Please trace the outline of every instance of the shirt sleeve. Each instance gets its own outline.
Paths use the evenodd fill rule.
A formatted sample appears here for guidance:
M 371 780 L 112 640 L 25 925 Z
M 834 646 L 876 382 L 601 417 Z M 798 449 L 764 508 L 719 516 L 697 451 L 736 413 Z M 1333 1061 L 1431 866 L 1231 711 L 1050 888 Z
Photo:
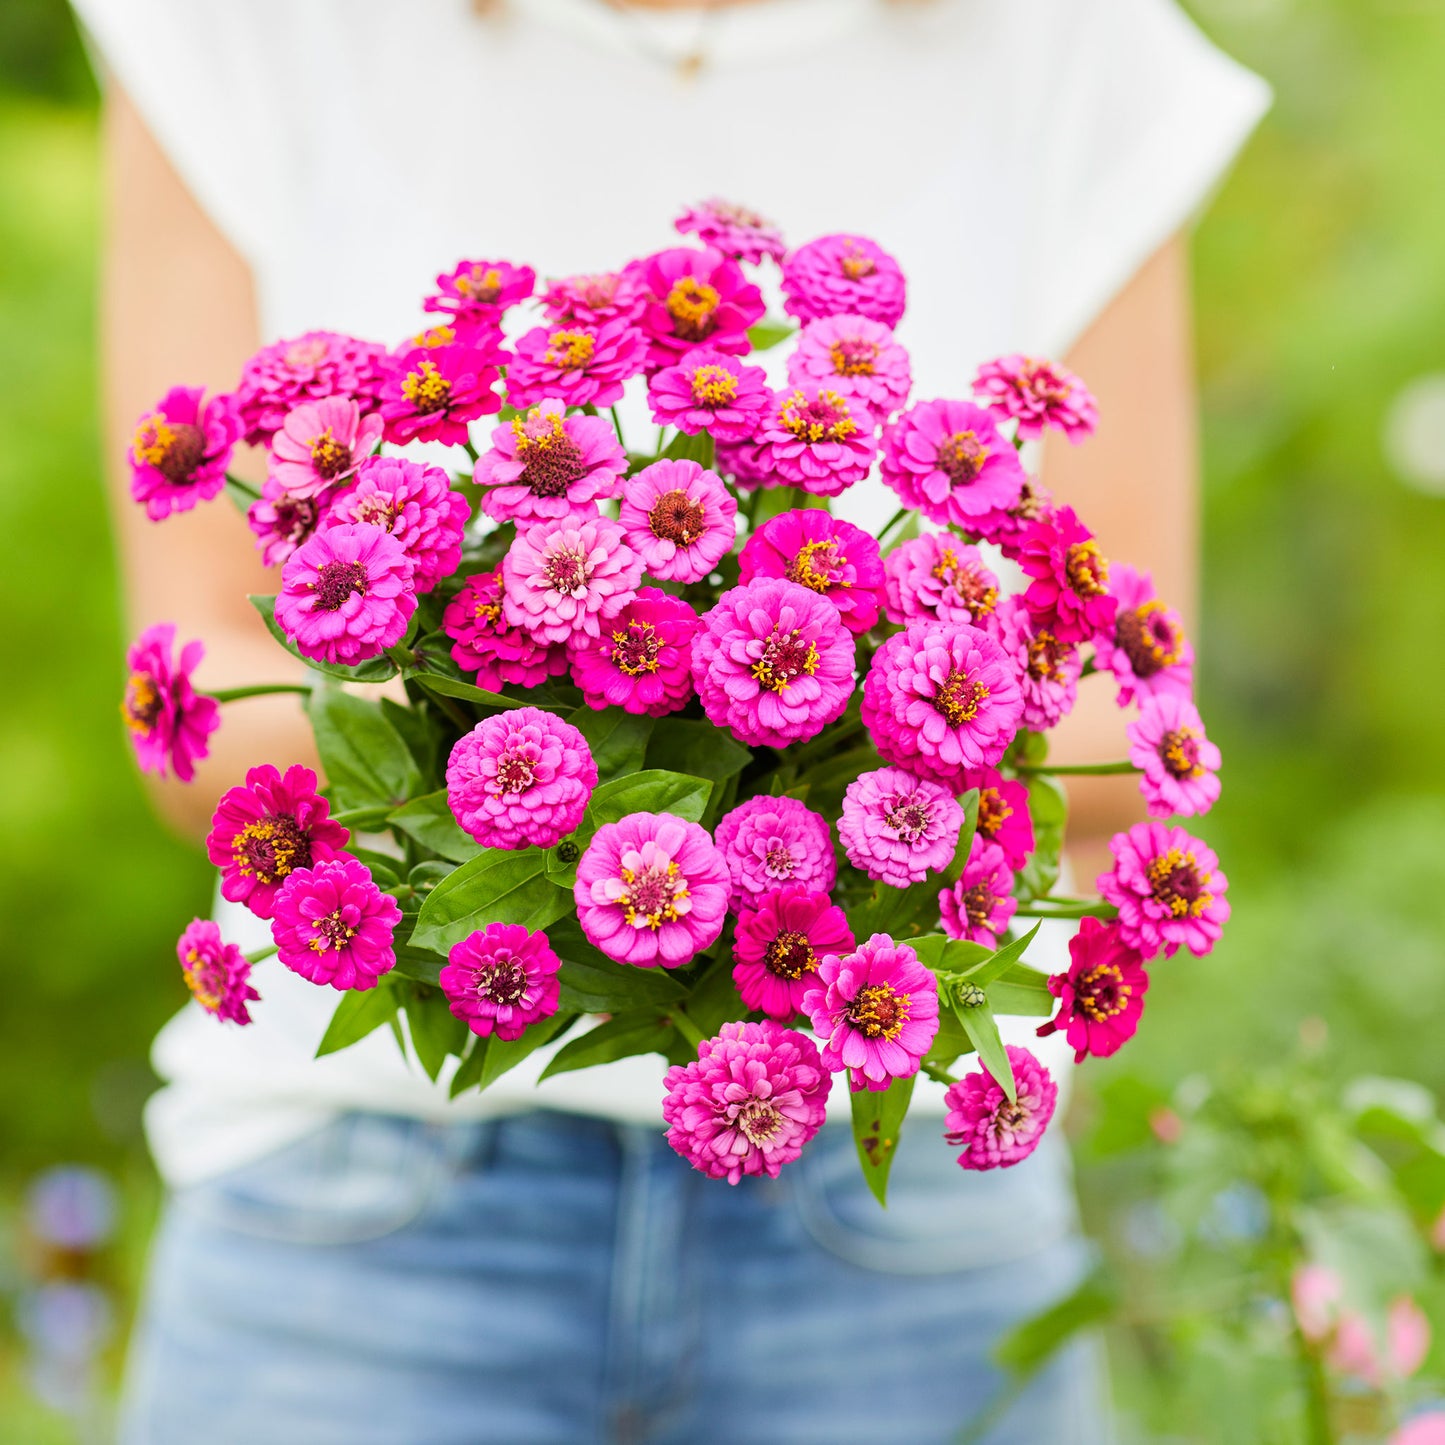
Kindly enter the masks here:
M 1038 71 L 1032 154 L 1041 158 L 1035 184 L 1025 183 L 1029 272 L 1035 278 L 1024 331 L 1034 348 L 1061 356 L 1160 245 L 1196 217 L 1270 103 L 1267 83 L 1213 46 L 1171 0 L 1069 0 L 1057 7 L 1053 44 Z

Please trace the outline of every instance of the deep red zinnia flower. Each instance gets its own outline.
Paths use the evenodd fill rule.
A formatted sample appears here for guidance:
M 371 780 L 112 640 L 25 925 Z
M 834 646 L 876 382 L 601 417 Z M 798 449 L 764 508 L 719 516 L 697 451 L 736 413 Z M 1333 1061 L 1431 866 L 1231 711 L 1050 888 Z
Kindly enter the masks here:
M 1067 972 L 1052 976 L 1048 982 L 1050 992 L 1061 1001 L 1057 1015 L 1036 1030 L 1040 1038 L 1062 1030 L 1078 1063 L 1087 1056 L 1104 1057 L 1112 1055 L 1136 1032 L 1149 982 L 1142 955 L 1123 941 L 1118 926 L 1087 916 L 1069 944 L 1071 962 Z

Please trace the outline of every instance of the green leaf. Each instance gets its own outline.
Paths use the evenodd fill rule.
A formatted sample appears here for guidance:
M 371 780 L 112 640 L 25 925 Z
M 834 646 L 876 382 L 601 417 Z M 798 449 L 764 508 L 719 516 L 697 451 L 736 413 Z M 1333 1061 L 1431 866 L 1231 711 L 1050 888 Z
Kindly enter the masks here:
M 395 950 L 396 962 L 393 970 L 396 976 L 434 987 L 438 986 L 442 960 L 434 953 L 407 945 L 398 945 Z
M 244 518 L 248 516 L 250 508 L 260 497 L 260 493 L 242 480 L 227 473 L 225 485 L 225 494 Z
M 1001 1016 L 1048 1017 L 1053 1014 L 1058 1002 L 1048 989 L 1047 976 L 1026 965 L 1014 964 L 1000 977 L 988 984 L 986 989 L 993 1012 Z
M 1118 1291 L 1107 1272 L 1101 1269 L 1087 1276 L 1073 1293 L 1009 1330 L 995 1345 L 991 1353 L 994 1360 L 1002 1369 L 1017 1377 L 1030 1378 L 1077 1334 L 1100 1323 L 1110 1316 L 1118 1304 Z
M 447 1057 L 452 1054 L 461 1055 L 466 1046 L 469 1031 L 465 1022 L 452 1014 L 445 997 L 439 990 L 410 982 L 404 990 L 404 1008 L 413 1049 L 427 1074 L 435 1082 Z
M 402 866 L 402 860 L 387 854 L 352 843 L 348 844 L 347 853 L 366 865 L 378 886 L 386 891 L 393 891 L 400 887 L 401 879 L 399 870 Z
M 456 698 L 484 707 L 499 709 L 514 709 L 530 705 L 541 706 L 540 704 L 526 702 L 488 691 L 440 673 L 418 670 L 408 670 L 407 677 L 434 695 Z M 559 711 L 556 707 L 544 708 L 549 711 Z
M 1033 775 L 1026 780 L 1029 797 L 1029 810 L 1034 829 L 1035 850 L 1019 875 L 1020 885 L 1028 898 L 1044 897 L 1058 880 L 1067 814 L 1067 798 L 1058 782 L 1048 775 Z
M 423 779 L 434 782 L 441 736 L 435 720 L 428 712 L 411 706 L 404 706 L 387 697 L 382 697 L 380 703 L 383 715 L 405 742 Z
M 709 722 L 665 717 L 656 722 L 647 746 L 645 762 L 648 769 L 682 773 L 721 783 L 741 772 L 752 760 L 752 753 Z
M 646 969 L 614 962 L 586 940 L 575 916 L 565 917 L 546 931 L 551 948 L 564 962 L 560 973 L 561 1009 L 592 1013 L 615 1013 L 647 1006 L 663 1009 L 683 999 L 684 987 L 664 969 Z
M 915 950 L 921 962 L 935 972 L 962 973 L 993 957 L 993 952 L 982 945 L 966 940 L 951 939 L 939 932 L 908 940 L 910 946 Z
M 753 351 L 763 351 L 771 349 L 785 341 L 796 332 L 797 328 L 790 324 L 765 318 L 748 329 L 748 337 Z
M 517 1040 L 505 1041 L 493 1035 L 488 1038 L 476 1038 L 471 1049 L 464 1059 L 452 1081 L 450 1095 L 453 1099 L 470 1087 L 485 1089 L 537 1049 L 565 1032 L 576 1020 L 577 1014 L 563 1011 L 530 1025 Z
M 927 1062 L 949 1071 L 961 1056 L 973 1053 L 973 1045 L 955 1011 L 945 1007 L 940 1010 L 939 1030 L 926 1057 Z
M 955 1012 L 985 1068 L 1002 1088 L 1011 1103 L 1017 1100 L 1016 1086 L 1008 1056 L 1000 1036 L 990 1003 L 986 1002 L 970 1008 L 955 1004 Z
M 517 851 L 487 849 L 463 864 L 427 894 L 412 940 L 414 946 L 443 954 L 469 934 L 493 922 L 517 923 L 533 931 L 543 929 L 573 909 L 572 895 L 554 886 L 545 876 L 546 853 L 536 848 Z
M 706 810 L 713 786 L 708 779 L 681 773 L 658 770 L 646 770 L 599 785 L 592 795 L 588 810 L 594 828 L 619 821 L 628 815 L 639 812 L 659 813 L 667 812 L 692 822 L 698 822 Z
M 1046 733 L 1021 730 L 1015 737 L 1007 751 L 1004 761 L 1004 767 L 1023 766 L 1034 768 L 1042 767 L 1048 756 L 1048 741 Z
M 614 706 L 599 710 L 584 706 L 569 714 L 566 720 L 578 729 L 587 741 L 602 783 L 629 774 L 635 774 L 642 770 L 653 723 L 652 718 L 628 713 Z
M 342 805 L 361 806 L 382 803 L 399 803 L 417 790 L 421 778 L 408 746 L 375 703 L 331 687 L 318 687 L 311 693 L 308 712 L 322 762 L 334 797 Z
M 482 850 L 457 824 L 450 808 L 445 790 L 439 790 L 413 799 L 388 815 L 387 821 L 432 851 L 454 862 L 463 863 L 477 856 Z
M 666 458 L 680 460 L 693 460 L 706 469 L 712 469 L 715 465 L 715 447 L 711 436 L 705 432 L 700 432 L 694 435 L 679 432 L 669 444 L 662 455 Z
M 746 1012 L 733 979 L 731 952 L 729 947 L 715 960 L 707 963 L 694 983 L 685 1003 L 688 1016 L 706 1037 L 715 1037 L 723 1022 L 744 1017 Z M 695 1057 L 695 1048 L 689 1051 L 689 1058 Z
M 1025 935 L 1011 941 L 992 953 L 988 958 L 969 967 L 966 974 L 969 981 L 981 987 L 985 987 L 1008 972 L 1015 964 L 1021 961 L 1023 954 L 1038 932 L 1043 920 L 1039 920 Z
M 365 683 L 381 683 L 397 675 L 397 667 L 385 654 L 351 667 L 334 664 L 303 656 L 276 622 L 274 617 L 275 595 L 250 595 L 248 600 L 261 616 L 272 636 L 286 651 L 303 662 L 314 671 L 337 679 Z
M 654 1010 L 635 1010 L 620 1013 L 563 1046 L 540 1074 L 539 1081 L 561 1073 L 610 1062 L 634 1055 L 666 1052 L 677 1033 L 671 1024 Z
M 886 1206 L 887 1184 L 901 1129 L 911 1099 L 917 1075 L 895 1080 L 883 1091 L 861 1090 L 851 1093 L 853 1133 L 864 1178 L 880 1205 Z
M 383 980 L 370 990 L 349 990 L 342 995 L 316 1051 L 317 1058 L 349 1047 L 392 1019 L 397 1012 L 399 1001 L 393 987 Z
M 967 865 L 976 833 L 980 790 L 975 788 L 967 791 L 959 800 L 964 810 L 964 818 L 953 860 L 942 876 L 940 887 L 950 887 L 959 881 Z

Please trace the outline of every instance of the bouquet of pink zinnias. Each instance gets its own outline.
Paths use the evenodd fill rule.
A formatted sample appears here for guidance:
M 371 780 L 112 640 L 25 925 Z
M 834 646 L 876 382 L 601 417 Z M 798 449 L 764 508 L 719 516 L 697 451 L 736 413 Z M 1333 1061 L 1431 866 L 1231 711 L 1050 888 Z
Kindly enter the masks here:
M 1030 1154 L 1050 1120 L 1058 1090 L 1033 1054 L 1001 1043 L 997 1015 L 1035 1015 L 1084 1056 L 1112 1054 L 1137 1028 L 1154 955 L 1211 949 L 1228 914 L 1225 879 L 1210 848 L 1168 820 L 1212 806 L 1219 760 L 1192 702 L 1192 649 L 1147 576 L 1106 562 L 1086 526 L 1026 474 L 1019 449 L 1052 426 L 1079 442 L 1094 428 L 1095 404 L 1080 379 L 1044 361 L 1009 355 L 981 367 L 966 398 L 911 400 L 910 358 L 895 337 L 906 287 L 897 261 L 864 236 L 830 235 L 788 252 L 774 228 L 739 208 L 710 202 L 676 222 L 700 241 L 538 289 L 532 268 L 504 261 L 462 261 L 422 303 L 437 323 L 395 349 L 320 330 L 261 350 L 227 396 L 176 387 L 137 425 L 133 493 L 156 521 L 226 490 L 243 509 L 280 592 L 251 599 L 280 646 L 310 666 L 309 681 L 202 695 L 190 683 L 202 644 L 173 653 L 174 626 L 155 625 L 134 645 L 123 711 L 143 768 L 190 779 L 224 703 L 264 691 L 300 692 L 326 775 L 264 761 L 219 800 L 207 844 L 225 895 L 270 922 L 279 963 L 341 996 L 320 1052 L 346 1047 L 384 1024 L 451 1093 L 486 1087 L 538 1046 L 556 1044 L 547 1075 L 655 1052 L 672 1062 L 660 1106 L 672 1147 L 709 1176 L 777 1175 L 821 1126 L 834 1074 L 846 1075 L 862 1167 L 879 1198 L 918 1073 L 948 1085 L 947 1140 L 969 1170 L 1008 1166 Z M 1066 808 L 1057 773 L 1137 771 L 1153 821 L 1116 836 L 1097 900 L 1055 896 Z M 1112 678 L 1131 721 L 1128 762 L 1050 770 L 1045 740 L 1089 674 Z M 198 919 L 177 944 L 189 989 L 219 1020 L 249 1024 L 251 959 Z M 876 469 L 903 505 L 878 537 L 831 515 L 828 504 Z M 1051 977 L 1028 965 L 1020 919 L 1076 919 L 1069 969 Z M 630 384 L 644 389 L 658 431 L 651 447 L 625 446 L 616 407 Z M 238 440 L 266 447 L 270 473 L 259 494 L 226 472 Z M 791 327 L 770 323 L 747 267 L 777 265 Z M 789 343 L 781 390 L 748 356 Z M 538 325 L 507 328 L 507 313 L 532 304 Z

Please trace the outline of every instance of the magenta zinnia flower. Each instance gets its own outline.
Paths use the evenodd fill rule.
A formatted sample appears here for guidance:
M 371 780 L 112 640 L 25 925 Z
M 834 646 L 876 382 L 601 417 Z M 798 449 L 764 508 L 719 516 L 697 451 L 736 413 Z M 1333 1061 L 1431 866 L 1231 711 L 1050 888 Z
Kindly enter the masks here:
M 815 981 L 804 997 L 804 1007 L 822 1044 L 822 1061 L 831 1070 L 848 1069 L 852 1089 L 885 1090 L 893 1078 L 915 1075 L 938 1030 L 938 989 L 936 979 L 907 944 L 894 942 L 887 934 L 875 933 L 852 953 L 825 956 L 818 965 Z
M 710 346 L 691 349 L 675 364 L 654 372 L 647 387 L 653 419 L 661 426 L 673 425 L 688 435 L 706 431 L 718 442 L 741 441 L 752 438 L 760 419 L 771 405 L 772 393 L 763 368 L 744 365 L 740 360 Z
M 1022 868 L 1035 848 L 1034 833 L 1028 806 L 1028 790 L 1022 782 L 1004 779 L 996 768 L 988 767 L 966 771 L 960 781 L 960 793 L 978 788 L 977 837 L 1000 846 L 1010 869 L 1016 871 Z
M 916 622 L 885 642 L 874 655 L 863 688 L 862 721 L 881 757 L 918 776 L 928 777 L 959 793 L 964 770 L 997 764 L 1017 732 L 1022 715 L 1022 696 L 1010 661 L 995 641 L 978 628 Z
M 698 1061 L 669 1069 L 662 1108 L 669 1145 L 703 1174 L 735 1184 L 746 1174 L 776 1178 L 782 1166 L 797 1159 L 802 1148 L 823 1124 L 832 1081 L 811 1039 L 769 1021 L 723 1023 L 717 1037 L 698 1044 Z
M 835 497 L 867 474 L 876 455 L 875 424 L 870 412 L 856 398 L 832 389 L 822 389 L 809 385 L 778 391 L 757 430 L 757 463 L 767 475 L 817 495 Z
M 738 264 L 714 249 L 671 248 L 632 263 L 627 270 L 640 280 L 648 299 L 637 322 L 649 338 L 649 365 L 655 369 L 673 364 L 683 354 L 702 344 L 732 355 L 745 355 L 750 348 L 747 329 L 763 317 L 766 309 L 758 288 L 746 279 Z
M 165 778 L 169 768 L 182 783 L 194 778 L 194 764 L 209 755 L 208 737 L 220 726 L 219 705 L 214 698 L 194 692 L 192 675 L 205 654 L 204 645 L 197 639 L 184 645 L 177 660 L 173 656 L 176 625 L 162 622 L 145 630 L 127 652 L 128 679 L 120 708 L 141 770 Z
M 885 580 L 885 611 L 890 620 L 902 624 L 918 619 L 979 625 L 992 613 L 999 599 L 999 579 L 985 564 L 979 550 L 948 535 L 927 534 L 905 541 L 893 549 L 883 561 Z
M 235 394 L 247 444 L 270 446 L 273 435 L 281 429 L 288 414 L 301 403 L 333 397 L 354 400 L 364 415 L 376 410 L 389 359 L 385 346 L 335 332 L 314 331 L 264 347 L 245 363 Z
M 1050 633 L 1059 643 L 1080 642 L 1112 634 L 1118 602 L 1108 589 L 1109 565 L 1097 547 L 1092 533 L 1081 523 L 1071 507 L 1057 508 L 1048 522 L 1036 523 L 1023 541 L 1018 560 L 1023 571 L 1033 578 L 1023 598 L 1038 629 Z
M 260 919 L 273 918 L 276 895 L 291 873 L 338 856 L 350 840 L 349 830 L 329 818 L 329 802 L 317 792 L 317 776 L 311 769 L 293 764 L 283 777 L 275 766 L 267 764 L 249 769 L 244 786 L 228 788 L 219 801 L 206 842 L 208 858 L 222 873 L 222 894 L 227 900 L 243 904 Z
M 539 643 L 529 633 L 506 622 L 502 604 L 502 570 L 470 576 L 443 614 L 442 632 L 454 641 L 450 654 L 462 670 L 475 673 L 475 685 L 487 691 L 499 691 L 506 683 L 530 689 L 549 677 L 564 674 L 567 669 L 567 651 L 563 645 Z
M 454 945 L 448 955 L 448 964 L 440 970 L 439 984 L 454 1016 L 465 1021 L 472 1034 L 509 1041 L 519 1039 L 528 1026 L 557 1012 L 560 993 L 558 974 L 561 962 L 544 932 L 531 932 L 519 925 L 493 922 Z
M 767 522 L 748 539 L 739 558 L 740 582 L 745 585 L 757 578 L 784 578 L 827 598 L 837 608 L 845 626 L 854 634 L 866 632 L 876 623 L 885 569 L 876 539 L 861 529 L 817 509 L 787 511 Z
M 272 932 L 280 962 L 311 982 L 343 990 L 368 990 L 395 965 L 394 932 L 403 915 L 393 898 L 379 888 L 365 864 L 345 854 L 290 873 L 276 897 Z
M 972 528 L 982 539 L 996 545 L 1006 558 L 1016 561 L 1021 551 L 1023 543 L 1035 523 L 1051 520 L 1054 509 L 1052 496 L 1036 479 L 1025 474 L 1018 501 L 1003 510 L 991 512 L 977 519 Z
M 1097 407 L 1091 392 L 1075 374 L 1052 362 L 1012 353 L 982 365 L 975 378 L 972 389 L 990 408 L 1016 420 L 1020 438 L 1029 439 L 1040 437 L 1047 425 L 1063 431 L 1075 445 L 1092 433 L 1097 423 Z
M 695 582 L 706 577 L 732 549 L 736 536 L 737 502 L 718 476 L 691 460 L 662 459 L 653 463 L 624 482 L 619 517 L 629 546 L 640 556 L 645 572 L 660 580 Z
M 257 539 L 256 548 L 261 551 L 263 564 L 268 567 L 281 565 L 314 533 L 337 488 L 328 489 L 313 497 L 297 497 L 287 492 L 272 478 L 264 483 L 261 497 L 249 507 L 247 515 L 248 525 Z
M 1005 1047 L 1016 1086 L 1017 1101 L 1011 1104 L 1006 1093 L 984 1066 L 964 1076 L 947 1089 L 946 1142 L 964 1148 L 957 1161 L 964 1169 L 983 1170 L 1016 1165 L 1035 1151 L 1055 1111 L 1058 1090 L 1047 1069 L 1027 1050 L 1011 1045 Z
M 275 602 L 275 620 L 303 656 L 351 666 L 376 656 L 402 639 L 416 604 L 412 562 L 398 541 L 380 526 L 343 523 L 318 532 L 289 558 L 283 569 L 281 590 Z
M 203 388 L 176 387 L 167 392 L 154 409 L 138 419 L 131 447 L 131 497 L 145 508 L 150 521 L 159 521 L 173 513 L 191 510 L 198 502 L 212 499 L 224 488 L 226 471 L 241 426 L 233 396 L 216 395 L 202 406 Z
M 669 814 L 636 813 L 599 829 L 578 864 L 574 895 L 580 925 L 589 941 L 612 959 L 645 967 L 681 967 L 718 938 L 726 920 L 729 890 L 727 863 L 703 827 Z
M 504 618 L 510 625 L 523 629 L 539 642 L 562 643 L 600 637 L 602 629 L 633 599 L 642 574 L 642 560 L 627 544 L 623 526 L 605 517 L 573 517 L 540 521 L 516 537 L 502 565 Z
M 938 894 L 942 930 L 951 938 L 967 940 L 994 949 L 1007 929 L 1018 905 L 1012 896 L 1014 877 L 1001 848 L 976 836 L 969 860 L 959 881 Z
M 1164 694 L 1142 698 L 1139 719 L 1125 729 L 1131 745 L 1130 761 L 1142 771 L 1141 787 L 1151 816 L 1164 819 L 1172 815 L 1201 815 L 1209 811 L 1221 792 L 1217 771 L 1222 761 L 1219 749 L 1206 737 L 1203 722 L 1193 703 L 1179 696 Z
M 1067 972 L 1049 977 L 1049 991 L 1061 1001 L 1058 1014 L 1036 1030 L 1040 1038 L 1062 1030 L 1078 1064 L 1087 1056 L 1106 1057 L 1113 1054 L 1136 1033 L 1149 982 L 1141 954 L 1123 942 L 1117 926 L 1086 916 L 1069 944 L 1071 962 Z
M 762 448 L 755 441 L 746 440 L 734 443 L 718 443 L 715 448 L 715 464 L 719 473 L 730 479 L 739 489 L 752 491 L 770 481 L 770 475 L 760 462 Z
M 957 526 L 968 532 L 981 533 L 983 520 L 1018 503 L 1025 476 L 1014 446 L 1001 435 L 987 410 L 965 401 L 935 400 L 916 403 L 882 431 L 881 477 L 907 507 L 916 508 L 936 524 Z
M 216 923 L 196 918 L 184 930 L 177 943 L 176 951 L 187 987 L 200 1006 L 220 1020 L 243 1025 L 252 1023 L 247 1004 L 261 997 L 249 981 L 251 966 L 238 945 L 224 943 Z
M 465 497 L 452 489 L 449 475 L 440 468 L 393 457 L 368 457 L 352 482 L 336 494 L 320 524 L 322 532 L 334 526 L 364 522 L 384 529 L 400 544 L 413 565 L 413 586 L 418 595 L 429 592 L 457 570 L 470 509 Z
M 760 1010 L 785 1023 L 802 1011 L 804 995 L 812 985 L 820 958 L 829 954 L 840 955 L 851 952 L 856 945 L 843 908 L 833 904 L 825 891 L 812 891 L 807 883 L 792 882 L 750 901 L 739 910 L 733 948 L 735 963 L 733 978 L 745 1007 Z
M 804 322 L 837 315 L 861 315 L 895 328 L 906 307 L 906 282 L 897 261 L 869 238 L 847 234 L 830 234 L 798 248 L 785 258 L 781 272 L 785 312 Z
M 592 328 L 570 323 L 538 327 L 524 334 L 516 343 L 516 356 L 507 370 L 507 401 L 520 410 L 553 397 L 570 406 L 610 407 L 623 397 L 625 381 L 642 371 L 648 346 L 641 332 L 627 320 L 617 319 Z
M 838 834 L 850 862 L 872 879 L 900 889 L 923 879 L 931 871 L 944 871 L 955 856 L 964 817 L 963 809 L 947 789 L 932 781 L 916 778 L 899 767 L 887 767 L 860 774 L 848 787 L 843 798 Z
M 786 797 L 756 796 L 737 806 L 720 819 L 714 831 L 716 844 L 726 860 L 731 886 L 729 905 L 733 910 L 752 905 L 789 883 L 799 883 L 826 893 L 836 880 L 836 864 L 827 820 L 798 800 Z
M 531 267 L 516 265 L 506 261 L 464 260 L 451 270 L 436 277 L 437 292 L 425 298 L 424 309 L 429 312 L 449 314 L 459 322 L 475 328 L 497 328 L 506 310 L 531 296 L 535 285 L 535 272 Z
M 473 480 L 490 489 L 482 499 L 483 510 L 497 522 L 512 520 L 523 526 L 531 522 L 596 513 L 596 501 L 616 495 L 628 461 L 611 424 L 605 418 L 565 414 L 563 402 L 551 398 L 492 431 L 492 447 L 478 459 Z
M 1074 708 L 1083 662 L 1075 643 L 1061 641 L 1045 628 L 1037 627 L 1024 599 L 1016 595 L 1004 598 L 984 625 L 1013 662 L 1023 698 L 1023 727 L 1042 732 L 1053 728 Z
M 691 643 L 701 621 L 690 605 L 655 588 L 644 588 L 611 620 L 596 640 L 583 637 L 575 643 L 571 658 L 572 676 L 589 706 L 598 709 L 616 705 L 631 713 L 660 717 L 682 708 L 693 695 L 691 676 Z
M 515 849 L 527 846 L 552 847 L 581 823 L 598 779 L 597 767 L 585 738 L 575 726 L 537 708 L 525 706 L 499 713 L 480 722 L 453 746 L 446 769 L 447 798 L 451 812 L 462 829 L 481 846 Z
M 1150 575 L 1123 564 L 1114 564 L 1109 573 L 1110 592 L 1117 602 L 1112 631 L 1094 636 L 1096 666 L 1101 671 L 1111 671 L 1119 685 L 1117 701 L 1120 706 L 1150 696 L 1173 695 L 1185 698 L 1192 697 L 1194 650 L 1185 635 L 1180 617 L 1156 596 Z
M 333 397 L 314 402 L 303 402 L 288 413 L 281 429 L 273 436 L 270 478 L 293 497 L 314 497 L 350 476 L 379 443 L 383 428 L 382 418 L 374 413 L 363 415 L 357 402 L 346 397 Z
M 714 198 L 688 208 L 673 223 L 679 234 L 696 234 L 702 244 L 738 261 L 757 264 L 768 258 L 781 262 L 787 249 L 781 233 L 775 225 L 747 207 Z
M 886 325 L 862 315 L 836 315 L 813 320 L 803 328 L 788 362 L 788 378 L 791 384 L 830 388 L 858 398 L 879 422 L 885 422 L 906 402 L 912 383 L 909 355 Z
M 468 422 L 499 411 L 503 400 L 495 388 L 508 355 L 488 333 L 476 332 L 444 344 L 413 347 L 392 360 L 379 403 L 387 440 L 400 445 L 413 441 L 435 441 L 450 445 L 464 445 L 469 439 Z
M 544 311 L 554 323 L 596 327 L 616 318 L 634 322 L 646 303 L 646 294 L 640 274 L 630 271 L 576 275 L 551 281 L 541 301 Z
M 728 590 L 705 616 L 693 647 L 693 681 L 708 717 L 746 744 L 780 747 L 812 737 L 843 713 L 853 690 L 854 642 L 832 603 L 803 586 L 782 579 L 762 578 Z
M 1118 927 L 1122 940 L 1148 960 L 1161 951 L 1171 957 L 1182 944 L 1198 957 L 1207 954 L 1218 941 L 1231 910 L 1226 897 L 1227 881 L 1212 850 L 1180 828 L 1169 828 L 1160 822 L 1139 823 L 1109 841 L 1116 866 L 1096 880 L 1100 895 L 1119 909 Z

